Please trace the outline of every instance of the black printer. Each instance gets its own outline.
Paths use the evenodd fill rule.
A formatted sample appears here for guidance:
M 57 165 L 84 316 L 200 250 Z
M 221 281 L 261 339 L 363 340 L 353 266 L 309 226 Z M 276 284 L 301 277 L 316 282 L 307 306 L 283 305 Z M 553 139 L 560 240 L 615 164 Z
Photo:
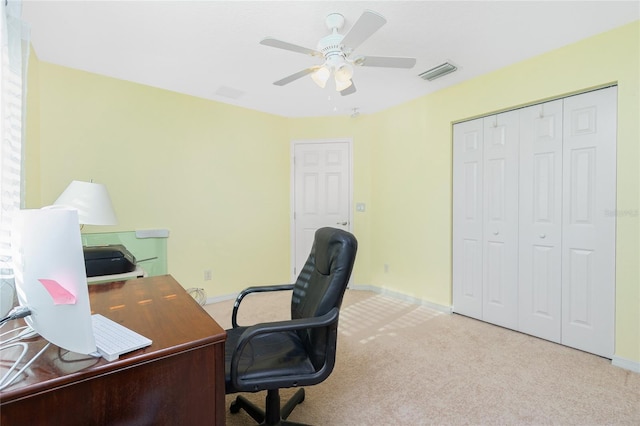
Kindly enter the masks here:
M 136 259 L 122 244 L 115 244 L 114 245 L 92 246 L 87 246 L 83 247 L 86 272 L 87 277 L 118 274 L 134 271 L 136 268 Z

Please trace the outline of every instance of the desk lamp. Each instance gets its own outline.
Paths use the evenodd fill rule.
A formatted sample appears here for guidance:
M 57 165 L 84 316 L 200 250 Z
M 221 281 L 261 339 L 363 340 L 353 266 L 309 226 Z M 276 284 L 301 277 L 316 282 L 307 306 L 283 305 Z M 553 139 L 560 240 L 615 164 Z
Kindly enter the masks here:
M 52 206 L 75 209 L 78 213 L 78 220 L 81 227 L 85 225 L 116 225 L 117 221 L 109 195 L 104 185 L 92 182 L 72 181 Z M 83 246 L 85 265 L 87 277 L 101 276 L 129 272 L 136 270 L 136 258 L 121 244 L 110 244 L 95 246 Z
M 83 225 L 87 224 L 92 225 L 117 225 L 117 219 L 108 193 L 106 187 L 102 184 L 91 182 L 74 181 L 74 179 L 53 204 L 55 206 L 62 206 L 71 208 L 78 211 L 79 224 Z

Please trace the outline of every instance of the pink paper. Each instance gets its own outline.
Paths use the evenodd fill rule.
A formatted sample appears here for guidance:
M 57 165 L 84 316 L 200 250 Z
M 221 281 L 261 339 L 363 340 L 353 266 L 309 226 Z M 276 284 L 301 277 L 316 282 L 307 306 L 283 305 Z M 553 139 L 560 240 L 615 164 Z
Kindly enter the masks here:
M 52 297 L 55 305 L 74 304 L 76 303 L 76 296 L 70 292 L 61 285 L 57 281 L 49 279 L 39 279 L 45 288 Z

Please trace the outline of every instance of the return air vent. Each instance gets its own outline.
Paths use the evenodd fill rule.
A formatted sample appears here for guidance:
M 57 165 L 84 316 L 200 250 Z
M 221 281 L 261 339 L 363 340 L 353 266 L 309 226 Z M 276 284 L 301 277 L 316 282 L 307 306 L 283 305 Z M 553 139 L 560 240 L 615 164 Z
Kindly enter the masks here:
M 432 81 L 443 76 L 453 72 L 457 70 L 457 67 L 447 62 L 444 63 L 426 71 L 418 75 L 425 80 Z

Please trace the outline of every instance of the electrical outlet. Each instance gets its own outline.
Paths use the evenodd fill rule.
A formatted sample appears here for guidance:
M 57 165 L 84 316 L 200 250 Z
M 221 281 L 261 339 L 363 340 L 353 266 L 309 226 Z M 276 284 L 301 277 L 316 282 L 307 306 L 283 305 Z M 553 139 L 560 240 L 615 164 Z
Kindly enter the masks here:
M 207 281 L 211 280 L 212 278 L 212 272 L 209 268 L 208 270 L 204 270 L 204 280 Z

